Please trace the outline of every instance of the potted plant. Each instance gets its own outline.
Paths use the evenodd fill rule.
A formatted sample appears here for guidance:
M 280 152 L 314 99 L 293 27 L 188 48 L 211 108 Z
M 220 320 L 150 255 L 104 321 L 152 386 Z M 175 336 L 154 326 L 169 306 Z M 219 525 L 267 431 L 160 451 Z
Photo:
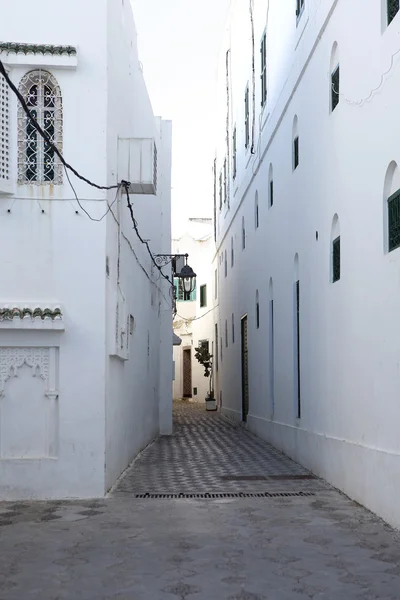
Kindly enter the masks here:
M 214 391 L 212 388 L 213 359 L 213 356 L 209 352 L 207 345 L 202 345 L 195 349 L 195 357 L 204 368 L 205 369 L 204 374 L 205 377 L 209 378 L 209 390 L 205 399 L 207 411 L 217 411 L 217 405 L 216 400 L 214 396 Z

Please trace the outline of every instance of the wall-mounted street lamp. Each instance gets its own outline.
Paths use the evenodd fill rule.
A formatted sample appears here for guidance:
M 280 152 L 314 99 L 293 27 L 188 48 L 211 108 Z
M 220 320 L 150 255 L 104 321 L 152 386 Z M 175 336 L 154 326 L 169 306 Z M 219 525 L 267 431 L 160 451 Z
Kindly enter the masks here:
M 173 255 L 155 255 L 155 260 L 158 266 L 165 266 L 171 263 L 173 277 L 182 280 L 183 289 L 186 296 L 188 296 L 196 289 L 196 274 L 191 267 L 187 264 L 188 254 L 177 254 Z

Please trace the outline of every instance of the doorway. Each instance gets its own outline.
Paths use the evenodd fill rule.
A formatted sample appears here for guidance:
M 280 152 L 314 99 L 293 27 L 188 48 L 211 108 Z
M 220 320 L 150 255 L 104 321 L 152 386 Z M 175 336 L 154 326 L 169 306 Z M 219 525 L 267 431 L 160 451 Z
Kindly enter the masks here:
M 183 397 L 188 398 L 192 398 L 192 376 L 191 353 L 191 349 L 189 348 L 183 350 Z
M 241 320 L 241 352 L 242 374 L 242 421 L 246 423 L 249 410 L 249 389 L 248 366 L 248 319 L 246 314 Z

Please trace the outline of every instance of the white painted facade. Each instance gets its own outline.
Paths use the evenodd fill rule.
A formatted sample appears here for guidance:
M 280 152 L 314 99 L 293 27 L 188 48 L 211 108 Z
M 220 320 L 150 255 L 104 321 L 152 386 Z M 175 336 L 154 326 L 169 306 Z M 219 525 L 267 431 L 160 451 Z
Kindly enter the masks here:
M 174 332 L 182 339 L 182 345 L 174 347 L 175 377 L 173 387 L 173 398 L 178 399 L 186 397 L 198 402 L 204 402 L 208 391 L 210 380 L 204 376 L 204 368 L 195 357 L 196 349 L 200 342 L 209 342 L 209 353 L 213 353 L 213 339 L 214 315 L 216 304 L 214 285 L 214 281 L 209 268 L 216 250 L 212 230 L 212 219 L 201 219 L 191 218 L 188 224 L 187 231 L 181 238 L 172 240 L 172 254 L 189 254 L 188 263 L 197 274 L 196 291 L 192 296 L 193 300 L 181 300 L 177 297 L 177 314 L 174 320 Z M 191 376 L 191 384 L 186 388 L 184 381 L 184 354 L 190 354 Z M 205 286 L 203 293 L 203 307 L 201 301 L 202 295 L 200 289 Z
M 102 217 L 110 204 L 112 208 L 101 222 L 91 221 L 77 204 L 64 172 L 61 184 L 17 184 L 17 100 L 9 90 L 9 181 L 0 181 L 1 310 L 15 307 L 53 309 L 53 318 L 5 317 L 0 322 L 1 391 L 0 404 L 0 499 L 34 499 L 103 496 L 129 463 L 159 432 L 169 434 L 172 430 L 172 314 L 169 284 L 153 271 L 147 250 L 136 237 L 123 192 L 97 190 L 69 174 L 81 203 L 94 219 Z M 16 87 L 27 72 L 39 69 L 50 71 L 61 89 L 63 113 L 62 151 L 66 160 L 84 176 L 101 185 L 110 186 L 134 176 L 135 169 L 128 166 L 127 152 L 146 146 L 142 139 L 154 140 L 157 148 L 157 195 L 130 195 L 139 230 L 155 254 L 168 252 L 171 244 L 170 221 L 171 123 L 153 116 L 137 54 L 136 33 L 129 3 L 112 0 L 70 0 L 65 4 L 23 0 L 8 4 L 0 26 L 0 41 L 75 47 L 76 55 L 43 53 L 37 47 L 27 53 L 3 50 L 0 55 Z
M 234 1 L 222 51 L 218 100 L 220 126 L 216 167 L 218 250 L 213 263 L 219 274 L 219 332 L 228 324 L 228 349 L 224 346 L 217 376 L 217 392 L 223 392 L 223 413 L 240 422 L 242 415 L 241 317 L 248 314 L 249 409 L 247 427 L 396 526 L 400 526 L 400 507 L 397 501 L 400 491 L 400 438 L 398 434 L 400 373 L 399 366 L 400 345 L 397 324 L 400 320 L 399 248 L 388 253 L 387 199 L 400 188 L 400 166 L 398 104 L 400 84 L 399 45 L 400 13 L 387 25 L 387 0 L 304 0 L 302 13 L 296 18 L 296 1 L 254 0 L 254 64 L 255 98 L 253 110 L 252 33 L 249 2 Z M 296 305 L 296 281 L 300 281 L 300 419 L 298 412 Z M 265 29 L 267 49 L 267 102 L 262 109 L 260 43 Z M 341 280 L 332 283 L 332 241 L 341 236 Z M 227 199 L 219 210 L 219 177 L 227 154 L 229 169 Z M 331 74 L 340 63 L 340 103 L 331 111 Z M 249 148 L 245 148 L 245 89 L 249 85 Z M 237 176 L 232 176 L 232 136 L 237 125 Z M 294 140 L 299 137 L 299 166 L 294 170 Z M 259 329 L 256 320 L 256 293 L 259 297 Z M 224 254 L 228 254 L 228 274 L 224 277 Z M 235 324 L 235 340 L 232 344 L 231 315 Z M 242 249 L 242 223 L 245 227 L 245 249 Z M 270 179 L 273 183 L 273 207 L 270 201 Z M 256 197 L 260 216 L 256 227 Z M 233 243 L 234 267 L 229 259 Z M 228 127 L 229 153 L 225 142 Z

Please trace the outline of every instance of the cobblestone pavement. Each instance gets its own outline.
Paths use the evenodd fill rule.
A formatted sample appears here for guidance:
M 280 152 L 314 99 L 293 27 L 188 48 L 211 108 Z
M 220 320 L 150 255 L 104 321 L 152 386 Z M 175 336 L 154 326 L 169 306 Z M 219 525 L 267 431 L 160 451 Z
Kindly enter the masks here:
M 161 437 L 144 451 L 123 476 L 111 494 L 115 497 L 126 494 L 165 493 L 174 494 L 273 491 L 301 491 L 326 489 L 326 484 L 320 480 L 312 478 L 309 472 L 240 426 L 232 423 L 216 412 L 206 412 L 203 404 L 177 402 L 174 409 L 175 421 L 173 437 Z
M 173 454 L 185 475 L 187 464 L 179 450 L 189 445 L 191 460 L 203 455 L 203 469 L 217 468 L 223 474 L 229 467 L 224 456 L 236 447 L 244 462 L 238 459 L 231 472 L 236 474 L 251 471 L 265 474 L 304 475 L 305 471 L 241 429 L 235 429 L 217 415 L 206 415 L 191 407 L 178 416 L 178 425 L 174 439 L 156 441 L 130 468 L 110 498 L 91 501 L 28 503 L 0 503 L 0 600 L 338 600 L 400 600 L 400 535 L 373 515 L 319 480 L 306 480 L 309 495 L 258 498 L 184 499 L 138 499 L 127 489 L 142 490 L 136 469 L 145 477 L 147 463 L 153 489 L 181 489 L 182 482 L 198 489 L 221 480 L 213 478 L 211 482 L 198 470 L 195 479 L 182 477 L 160 479 L 153 464 L 163 448 L 169 457 Z M 278 485 L 290 485 L 293 492 L 303 485 L 304 480 L 284 479 Z M 203 438 L 220 452 L 204 452 Z M 276 481 L 264 480 L 267 486 L 277 486 Z M 261 482 L 245 481 L 247 487 Z M 212 441 L 214 432 L 219 441 Z

